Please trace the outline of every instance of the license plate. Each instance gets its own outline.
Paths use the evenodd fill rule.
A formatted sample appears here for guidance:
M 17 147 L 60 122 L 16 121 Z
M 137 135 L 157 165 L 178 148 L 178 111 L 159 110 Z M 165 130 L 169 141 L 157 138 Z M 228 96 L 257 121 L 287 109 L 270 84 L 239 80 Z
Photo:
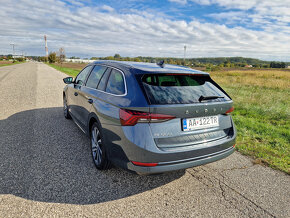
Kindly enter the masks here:
M 183 131 L 189 131 L 198 129 L 202 129 L 206 128 L 219 126 L 219 123 L 218 116 L 209 116 L 205 117 L 191 118 L 183 119 Z

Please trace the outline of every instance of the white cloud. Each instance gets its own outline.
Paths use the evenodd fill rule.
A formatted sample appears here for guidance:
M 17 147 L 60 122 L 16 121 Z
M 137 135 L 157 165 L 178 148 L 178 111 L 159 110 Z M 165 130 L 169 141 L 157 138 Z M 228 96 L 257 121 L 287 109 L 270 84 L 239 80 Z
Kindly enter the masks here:
M 203 5 L 207 5 L 216 4 L 224 7 L 231 8 L 241 9 L 245 10 L 249 9 L 253 7 L 258 3 L 264 1 L 262 0 L 191 0 L 189 1 L 194 2 Z M 267 1 L 269 0 L 265 0 Z
M 187 0 L 170 0 L 168 1 L 178 3 L 183 5 L 187 3 Z
M 183 46 L 187 44 L 187 57 L 222 56 L 243 56 L 267 59 L 280 59 L 288 54 L 290 50 L 288 29 L 277 32 L 270 31 L 255 31 L 240 27 L 230 28 L 224 25 L 205 23 L 195 20 L 190 22 L 173 20 L 151 15 L 145 11 L 141 12 L 135 11 L 125 14 L 121 14 L 108 8 L 83 6 L 69 7 L 61 1 L 55 0 L 40 1 L 36 0 L 24 0 L 20 1 L 13 0 L 1 2 L 0 19 L 0 53 L 4 51 L 11 52 L 10 43 L 14 42 L 18 51 L 23 50 L 34 55 L 44 55 L 44 46 L 43 35 L 47 34 L 49 51 L 55 51 L 64 46 L 68 55 L 79 55 L 84 57 L 112 55 L 119 52 L 122 56 L 160 56 L 183 57 Z M 252 19 L 261 19 L 260 14 Z M 227 15 L 218 15 L 222 18 Z
M 290 32 L 290 0 L 227 0 L 187 0 L 201 5 L 216 5 L 230 11 L 225 11 L 225 12 L 209 14 L 210 18 L 211 16 L 224 21 L 228 24 L 236 23 L 238 25 L 242 24 L 250 28 L 258 28 L 273 32 L 277 31 L 281 31 Z M 239 12 L 230 10 L 240 10 Z M 240 16 L 234 16 L 238 14 Z
M 104 11 L 113 12 L 114 10 L 115 9 L 107 5 L 104 5 L 100 8 L 103 9 Z

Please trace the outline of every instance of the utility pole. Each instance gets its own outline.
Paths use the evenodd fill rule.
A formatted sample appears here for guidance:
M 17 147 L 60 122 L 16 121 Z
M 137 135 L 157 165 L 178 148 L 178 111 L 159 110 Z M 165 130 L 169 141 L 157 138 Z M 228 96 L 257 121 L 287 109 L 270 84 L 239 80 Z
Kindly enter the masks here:
M 186 53 L 186 45 L 184 45 L 184 63 L 185 65 Z
M 13 50 L 13 57 L 15 54 L 15 44 L 13 43 L 9 44 L 12 46 Z
M 48 50 L 47 43 L 47 39 L 46 35 L 44 35 L 45 45 L 45 49 L 46 57 L 48 57 Z

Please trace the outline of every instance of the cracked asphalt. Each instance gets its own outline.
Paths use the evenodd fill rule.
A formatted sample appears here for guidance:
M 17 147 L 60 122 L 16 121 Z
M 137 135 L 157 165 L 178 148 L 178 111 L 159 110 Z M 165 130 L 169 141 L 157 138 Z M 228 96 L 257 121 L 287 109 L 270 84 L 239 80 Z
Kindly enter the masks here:
M 104 172 L 98 171 L 94 166 L 90 156 L 89 141 L 73 122 L 64 118 L 62 111 L 62 90 L 64 86 L 62 80 L 66 75 L 41 63 L 25 63 L 0 68 L 0 179 L 0 217 L 173 217 L 290 217 L 290 177 L 283 173 L 261 165 L 254 165 L 251 159 L 236 152 L 229 157 L 220 161 L 199 167 L 153 176 L 139 176 L 117 168 Z

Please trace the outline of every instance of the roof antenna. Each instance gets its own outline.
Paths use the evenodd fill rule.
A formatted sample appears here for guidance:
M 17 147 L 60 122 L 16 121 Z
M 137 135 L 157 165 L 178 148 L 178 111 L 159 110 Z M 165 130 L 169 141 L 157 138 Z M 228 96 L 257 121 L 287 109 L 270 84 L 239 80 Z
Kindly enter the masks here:
M 156 64 L 162 68 L 164 68 L 165 64 L 165 62 L 166 61 L 162 60 Z

